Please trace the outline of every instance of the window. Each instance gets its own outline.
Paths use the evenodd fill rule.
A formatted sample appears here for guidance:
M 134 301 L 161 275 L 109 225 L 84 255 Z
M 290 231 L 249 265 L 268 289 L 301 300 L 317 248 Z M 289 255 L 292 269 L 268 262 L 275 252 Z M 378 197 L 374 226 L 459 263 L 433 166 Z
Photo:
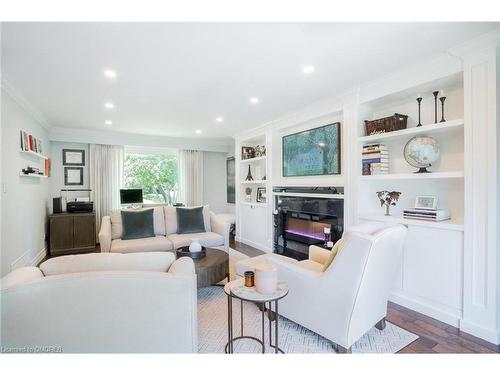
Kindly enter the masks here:
M 124 171 L 124 188 L 138 188 L 143 189 L 144 203 L 158 203 L 173 204 L 177 202 L 178 188 L 178 163 L 177 152 L 163 149 L 151 149 L 127 147 L 125 150 Z

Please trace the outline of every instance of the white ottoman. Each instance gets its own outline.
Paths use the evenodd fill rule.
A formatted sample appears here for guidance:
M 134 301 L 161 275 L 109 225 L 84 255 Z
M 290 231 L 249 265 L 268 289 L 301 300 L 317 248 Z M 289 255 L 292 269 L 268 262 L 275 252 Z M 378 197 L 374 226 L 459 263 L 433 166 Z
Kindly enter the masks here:
M 293 263 L 297 263 L 298 261 L 292 258 L 276 254 L 264 254 L 259 256 L 241 260 L 237 262 L 235 266 L 236 270 L 236 275 L 244 277 L 244 272 L 249 271 L 255 271 L 255 265 L 263 263 L 269 263 L 268 260 L 272 258 L 277 258 L 285 262 Z

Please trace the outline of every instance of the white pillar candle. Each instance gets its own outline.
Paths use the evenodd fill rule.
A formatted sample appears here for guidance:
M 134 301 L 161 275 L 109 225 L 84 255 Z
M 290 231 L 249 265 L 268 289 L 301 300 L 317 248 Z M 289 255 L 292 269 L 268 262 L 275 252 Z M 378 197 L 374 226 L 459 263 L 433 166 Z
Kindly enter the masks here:
M 261 264 L 257 264 L 255 267 L 255 287 L 257 291 L 262 294 L 270 294 L 274 293 L 277 289 L 278 278 L 277 277 L 277 269 L 274 265 L 266 263 Z

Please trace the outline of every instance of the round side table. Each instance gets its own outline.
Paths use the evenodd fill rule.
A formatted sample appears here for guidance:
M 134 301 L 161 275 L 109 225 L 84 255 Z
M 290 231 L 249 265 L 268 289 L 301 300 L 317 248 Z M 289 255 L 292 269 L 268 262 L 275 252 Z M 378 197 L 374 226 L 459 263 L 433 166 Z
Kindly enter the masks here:
M 279 331 L 279 326 L 278 301 L 283 298 L 288 294 L 288 287 L 286 283 L 279 281 L 277 289 L 275 293 L 266 295 L 258 293 L 254 287 L 245 287 L 243 278 L 229 282 L 225 285 L 224 290 L 228 297 L 228 341 L 225 347 L 225 353 L 234 353 L 234 342 L 241 339 L 250 339 L 256 341 L 262 345 L 262 353 L 265 353 L 265 316 L 266 304 L 268 304 L 269 314 L 269 346 L 275 349 L 275 353 L 285 353 L 279 347 L 278 343 Z M 262 334 L 261 339 L 253 336 L 244 335 L 244 324 L 243 303 L 244 301 L 263 305 L 262 312 Z M 240 336 L 233 337 L 233 320 L 232 316 L 233 306 L 233 298 L 240 299 L 240 312 L 241 332 Z M 272 334 L 272 315 L 274 315 L 274 333 L 275 339 L 273 345 Z M 272 306 L 274 301 L 274 314 L 270 313 L 273 311 Z

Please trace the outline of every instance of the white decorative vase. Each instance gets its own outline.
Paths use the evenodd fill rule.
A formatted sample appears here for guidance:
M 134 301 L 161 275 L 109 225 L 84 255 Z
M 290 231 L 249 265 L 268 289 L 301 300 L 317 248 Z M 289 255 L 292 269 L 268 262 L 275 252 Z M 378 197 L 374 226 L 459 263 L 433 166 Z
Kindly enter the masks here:
M 262 294 L 271 294 L 276 292 L 278 283 L 277 268 L 271 264 L 266 263 L 264 264 L 259 264 L 255 266 L 255 285 L 256 291 Z
M 201 244 L 200 244 L 198 239 L 192 239 L 191 243 L 189 246 L 189 251 L 192 252 L 199 252 L 203 249 L 202 248 Z

